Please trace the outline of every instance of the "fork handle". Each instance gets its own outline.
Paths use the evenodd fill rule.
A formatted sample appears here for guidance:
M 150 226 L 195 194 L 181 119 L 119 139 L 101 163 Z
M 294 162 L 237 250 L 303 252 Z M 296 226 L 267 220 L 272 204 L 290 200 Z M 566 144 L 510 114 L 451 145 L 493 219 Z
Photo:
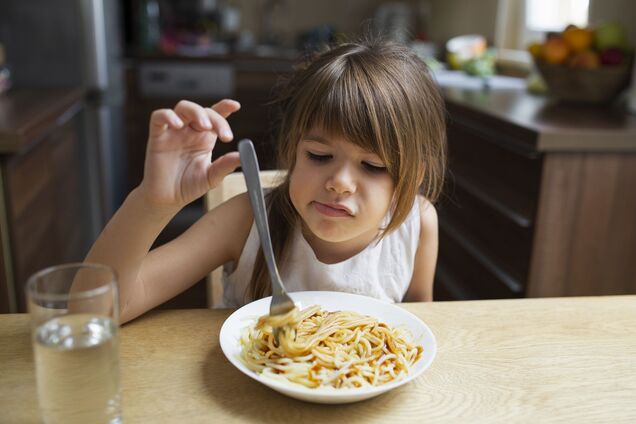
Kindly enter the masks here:
M 238 147 L 242 169 L 246 182 L 250 201 L 254 214 L 254 219 L 256 223 L 264 255 L 270 276 L 272 287 L 272 294 L 275 295 L 286 293 L 281 281 L 274 258 L 268 224 L 267 215 L 259 174 L 259 167 L 257 157 L 251 140 L 244 139 L 239 142 Z

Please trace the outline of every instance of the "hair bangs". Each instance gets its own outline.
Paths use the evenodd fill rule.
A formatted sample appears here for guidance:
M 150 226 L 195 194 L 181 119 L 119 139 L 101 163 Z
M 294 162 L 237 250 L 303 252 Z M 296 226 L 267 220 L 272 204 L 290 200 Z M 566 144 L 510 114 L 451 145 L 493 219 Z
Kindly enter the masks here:
M 332 69 L 324 70 L 323 75 L 318 74 L 313 76 L 314 81 L 307 81 L 313 86 L 304 93 L 305 98 L 298 103 L 305 106 L 302 111 L 299 126 L 304 135 L 313 129 L 318 128 L 334 135 L 341 136 L 356 145 L 377 155 L 386 161 L 386 146 L 382 145 L 385 137 L 378 126 L 371 117 L 370 110 L 376 111 L 381 110 L 378 100 L 372 90 L 364 88 L 370 86 L 370 82 L 364 72 L 357 66 L 352 66 L 350 58 L 344 57 L 342 63 L 333 64 Z

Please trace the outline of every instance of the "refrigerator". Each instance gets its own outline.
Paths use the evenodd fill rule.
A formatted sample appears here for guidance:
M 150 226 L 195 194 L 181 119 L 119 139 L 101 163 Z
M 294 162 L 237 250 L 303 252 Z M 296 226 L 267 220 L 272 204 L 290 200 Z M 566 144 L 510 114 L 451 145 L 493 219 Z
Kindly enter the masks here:
M 86 162 L 86 179 L 91 195 L 91 226 L 94 238 L 124 199 L 127 190 L 124 115 L 125 85 L 123 79 L 122 19 L 119 0 L 0 0 L 0 40 L 4 45 L 14 87 L 47 88 L 82 87 L 86 94 L 84 110 L 81 117 L 81 123 Z

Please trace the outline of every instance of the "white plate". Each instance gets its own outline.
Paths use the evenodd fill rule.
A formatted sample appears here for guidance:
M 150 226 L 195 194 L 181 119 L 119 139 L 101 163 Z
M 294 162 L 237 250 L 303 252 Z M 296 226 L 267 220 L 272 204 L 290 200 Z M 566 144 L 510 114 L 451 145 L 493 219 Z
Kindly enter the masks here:
M 366 388 L 335 389 L 330 387 L 322 388 L 308 388 L 299 384 L 282 382 L 270 379 L 248 369 L 240 359 L 241 346 L 240 341 L 241 330 L 245 327 L 253 324 L 257 318 L 269 312 L 270 297 L 264 298 L 246 305 L 234 312 L 224 323 L 220 332 L 220 344 L 224 354 L 233 365 L 249 377 L 279 392 L 294 398 L 317 403 L 346 403 L 371 398 L 407 383 L 420 375 L 432 362 L 436 354 L 436 339 L 427 325 L 414 315 L 398 306 L 369 297 L 339 292 L 309 291 L 289 293 L 293 300 L 303 308 L 316 304 L 328 311 L 352 311 L 371 316 L 390 325 L 408 329 L 414 343 L 423 346 L 424 350 L 421 357 L 410 370 L 409 375 L 401 380 L 391 382 L 381 386 Z

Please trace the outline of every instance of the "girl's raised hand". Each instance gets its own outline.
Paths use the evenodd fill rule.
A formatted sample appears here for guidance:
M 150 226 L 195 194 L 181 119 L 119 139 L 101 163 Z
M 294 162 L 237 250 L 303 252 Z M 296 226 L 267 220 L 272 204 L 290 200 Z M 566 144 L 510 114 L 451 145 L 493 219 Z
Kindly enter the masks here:
M 140 187 L 147 199 L 158 206 L 181 208 L 202 195 L 219 184 L 222 179 L 240 165 L 238 152 L 231 152 L 211 162 L 212 152 L 218 137 L 222 142 L 229 142 L 234 138 L 226 118 L 233 113 L 240 109 L 240 103 L 227 99 L 219 102 L 210 108 L 205 108 L 193 102 L 182 100 L 172 109 L 162 109 L 154 111 L 151 116 L 144 170 L 144 177 Z

